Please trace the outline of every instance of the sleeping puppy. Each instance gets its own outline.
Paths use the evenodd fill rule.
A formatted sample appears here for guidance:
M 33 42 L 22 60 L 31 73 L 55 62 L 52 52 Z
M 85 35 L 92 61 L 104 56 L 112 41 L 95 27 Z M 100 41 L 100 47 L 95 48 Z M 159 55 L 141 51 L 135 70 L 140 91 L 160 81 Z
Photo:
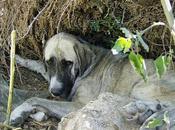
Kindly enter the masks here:
M 11 116 L 11 120 L 12 124 L 19 124 L 23 123 L 25 119 L 27 119 L 33 110 L 43 108 L 48 115 L 53 116 L 60 118 L 73 111 L 75 111 L 81 108 L 90 101 L 96 99 L 101 93 L 108 92 L 114 93 L 126 98 L 123 99 L 135 99 L 145 101 L 157 101 L 157 100 L 161 103 L 168 102 L 169 104 L 173 104 L 175 99 L 175 88 L 173 87 L 175 83 L 175 72 L 168 72 L 161 80 L 157 79 L 154 73 L 155 72 L 154 65 L 152 60 L 146 60 L 147 67 L 147 71 L 149 76 L 149 82 L 145 83 L 136 73 L 133 69 L 125 55 L 120 55 L 114 56 L 111 51 L 106 49 L 94 46 L 87 43 L 84 43 L 76 37 L 70 34 L 64 33 L 59 33 L 48 40 L 45 47 L 44 52 L 45 66 L 49 76 L 50 81 L 49 85 L 49 89 L 50 93 L 54 96 L 59 96 L 64 98 L 68 101 L 53 101 L 45 99 L 34 97 L 28 100 L 19 106 L 12 112 Z M 122 104 L 128 105 L 129 101 L 127 100 L 123 100 Z M 145 118 L 142 122 L 144 122 Z

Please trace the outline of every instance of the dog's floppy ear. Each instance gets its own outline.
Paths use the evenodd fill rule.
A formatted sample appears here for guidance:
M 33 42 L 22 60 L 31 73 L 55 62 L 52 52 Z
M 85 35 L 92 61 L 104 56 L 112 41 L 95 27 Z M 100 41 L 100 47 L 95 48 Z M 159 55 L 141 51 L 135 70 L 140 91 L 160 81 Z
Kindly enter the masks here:
M 75 44 L 74 46 L 74 50 L 76 54 L 77 60 L 75 64 L 75 69 L 78 69 L 79 75 L 82 76 L 82 75 L 89 66 L 90 66 L 94 59 L 96 55 L 95 54 L 86 44 L 77 43 L 79 44 Z

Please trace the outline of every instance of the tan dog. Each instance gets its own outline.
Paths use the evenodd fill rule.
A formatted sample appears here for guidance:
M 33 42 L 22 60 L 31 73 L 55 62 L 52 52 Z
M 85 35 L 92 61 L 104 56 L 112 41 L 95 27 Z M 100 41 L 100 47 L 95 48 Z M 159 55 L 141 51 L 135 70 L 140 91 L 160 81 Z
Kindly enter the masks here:
M 38 106 L 43 108 L 47 110 L 48 114 L 60 118 L 67 114 L 80 108 L 86 104 L 90 101 L 96 99 L 99 94 L 106 92 L 111 92 L 119 95 L 128 99 L 134 99 L 146 101 L 158 101 L 162 103 L 166 102 L 166 104 L 170 105 L 174 103 L 175 99 L 175 72 L 170 72 L 166 75 L 160 80 L 156 78 L 155 72 L 154 65 L 152 60 L 146 60 L 147 70 L 149 77 L 148 83 L 144 83 L 144 82 L 137 74 L 133 69 L 128 60 L 126 56 L 119 55 L 115 56 L 108 50 L 85 43 L 84 43 L 76 37 L 72 35 L 65 33 L 59 33 L 48 40 L 44 51 L 44 55 L 47 72 L 48 72 L 50 79 L 49 91 L 55 96 L 60 96 L 70 101 L 61 101 L 63 102 L 52 101 L 35 97 L 28 100 L 18 107 L 13 111 L 11 117 L 11 121 L 13 124 L 17 124 L 21 123 L 29 116 L 33 109 L 37 109 Z M 129 102 L 127 100 L 123 100 L 124 104 Z M 145 119 L 141 122 L 143 123 Z

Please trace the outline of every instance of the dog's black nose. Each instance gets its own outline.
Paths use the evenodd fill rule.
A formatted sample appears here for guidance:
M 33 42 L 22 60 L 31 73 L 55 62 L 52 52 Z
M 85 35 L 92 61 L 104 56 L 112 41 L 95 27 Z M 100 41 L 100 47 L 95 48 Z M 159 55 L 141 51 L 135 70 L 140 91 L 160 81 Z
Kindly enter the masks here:
M 51 90 L 50 91 L 53 96 L 60 96 L 63 92 L 63 90 L 58 88 L 51 88 Z

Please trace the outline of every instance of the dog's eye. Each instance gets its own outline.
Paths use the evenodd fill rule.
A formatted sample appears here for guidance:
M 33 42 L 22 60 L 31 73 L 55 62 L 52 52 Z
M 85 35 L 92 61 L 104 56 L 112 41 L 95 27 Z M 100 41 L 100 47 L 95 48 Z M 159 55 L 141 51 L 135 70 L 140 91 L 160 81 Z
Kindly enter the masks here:
M 46 64 L 49 65 L 54 65 L 55 60 L 54 57 L 51 57 L 50 59 L 46 61 Z
M 64 59 L 62 59 L 61 62 L 62 65 L 67 66 L 71 65 L 73 63 L 70 61 L 68 61 Z

